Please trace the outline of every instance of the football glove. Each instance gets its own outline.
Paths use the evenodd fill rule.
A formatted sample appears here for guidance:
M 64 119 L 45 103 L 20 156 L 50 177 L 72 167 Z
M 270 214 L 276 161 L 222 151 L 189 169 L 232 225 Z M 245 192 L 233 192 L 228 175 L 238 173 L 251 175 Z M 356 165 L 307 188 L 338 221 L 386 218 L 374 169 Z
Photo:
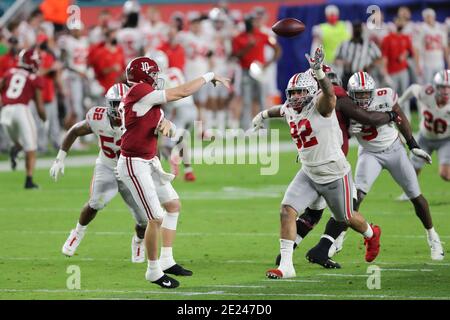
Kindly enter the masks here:
M 428 163 L 430 164 L 432 163 L 432 159 L 430 155 L 426 152 L 423 150 L 419 148 L 412 148 L 411 151 L 414 155 L 424 160 Z
M 50 169 L 50 175 L 55 181 L 55 182 L 59 179 L 57 178 L 61 175 L 64 175 L 64 162 L 58 159 L 56 159 Z
M 314 57 L 312 59 L 309 54 L 306 53 L 305 56 L 308 61 L 309 64 L 311 69 L 315 70 L 313 71 L 322 70 L 322 66 L 324 59 L 324 52 L 322 46 L 318 46 L 320 47 L 317 47 L 314 53 Z
M 253 119 L 252 121 L 253 131 L 258 131 L 260 129 L 264 128 L 264 125 L 263 120 L 264 120 L 262 112 L 259 112 Z
M 363 128 L 363 125 L 357 122 L 353 121 L 352 120 L 350 126 L 348 130 L 350 134 L 355 135 L 353 134 L 357 134 L 361 132 Z

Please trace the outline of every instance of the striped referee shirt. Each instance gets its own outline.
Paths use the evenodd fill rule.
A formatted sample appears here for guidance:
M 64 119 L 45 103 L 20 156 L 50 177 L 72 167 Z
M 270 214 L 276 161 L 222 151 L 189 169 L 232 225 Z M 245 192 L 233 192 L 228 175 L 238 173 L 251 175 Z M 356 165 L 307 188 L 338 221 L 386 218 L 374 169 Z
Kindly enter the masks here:
M 354 73 L 362 70 L 372 64 L 375 60 L 380 59 L 382 55 L 380 50 L 376 44 L 372 41 L 364 41 L 363 43 L 355 42 L 350 40 L 342 43 L 338 49 L 336 59 L 343 60 L 344 62 L 344 72 L 349 73 Z

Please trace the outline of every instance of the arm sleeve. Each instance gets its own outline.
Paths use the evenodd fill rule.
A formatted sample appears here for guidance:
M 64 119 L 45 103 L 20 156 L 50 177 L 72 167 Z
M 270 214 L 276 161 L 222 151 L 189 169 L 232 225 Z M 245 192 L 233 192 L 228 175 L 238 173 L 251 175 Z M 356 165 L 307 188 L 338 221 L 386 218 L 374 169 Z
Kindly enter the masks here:
M 132 88 L 128 95 L 135 101 L 136 101 L 133 105 L 133 111 L 137 113 L 137 116 L 142 116 L 148 112 L 153 106 L 163 104 L 167 102 L 165 90 L 153 90 L 153 88 L 147 84 L 142 83 Z

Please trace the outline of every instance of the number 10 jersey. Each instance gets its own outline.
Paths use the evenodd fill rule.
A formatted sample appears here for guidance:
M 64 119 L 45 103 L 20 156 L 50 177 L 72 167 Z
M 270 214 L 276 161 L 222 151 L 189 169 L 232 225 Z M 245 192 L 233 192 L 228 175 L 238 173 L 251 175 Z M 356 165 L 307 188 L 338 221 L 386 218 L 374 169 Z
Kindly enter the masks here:
M 100 149 L 98 159 L 97 157 L 96 163 L 100 163 L 112 169 L 116 167 L 118 158 L 120 155 L 120 150 L 122 131 L 120 127 L 113 127 L 107 114 L 107 108 L 98 106 L 90 109 L 86 115 L 86 120 L 92 131 L 97 136 Z
M 299 157 L 302 163 L 302 170 L 315 182 L 319 184 L 324 184 L 332 182 L 345 176 L 350 171 L 350 166 L 342 150 L 343 137 L 336 114 L 334 109 L 330 117 L 323 117 L 318 111 L 315 105 L 317 100 L 315 98 L 309 105 L 303 108 L 300 113 L 288 107 L 287 102 L 282 106 L 281 113 L 285 118 L 290 127 L 291 136 L 298 149 Z

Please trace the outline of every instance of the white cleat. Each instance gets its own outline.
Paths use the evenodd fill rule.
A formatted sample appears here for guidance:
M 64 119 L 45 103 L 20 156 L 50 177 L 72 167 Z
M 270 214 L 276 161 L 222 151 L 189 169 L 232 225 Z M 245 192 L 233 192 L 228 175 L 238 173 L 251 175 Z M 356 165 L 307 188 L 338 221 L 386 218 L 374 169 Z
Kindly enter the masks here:
M 395 199 L 397 200 L 395 201 L 408 201 L 410 200 L 408 196 L 404 193 L 403 193 Z
M 131 249 L 131 262 L 134 263 L 141 263 L 145 262 L 145 249 L 144 242 L 143 238 L 139 243 L 137 240 L 135 235 L 134 234 L 132 238 Z
M 439 236 L 438 236 L 433 239 L 431 239 L 427 237 L 427 240 L 431 250 L 431 259 L 435 261 L 442 261 L 444 258 L 444 251 L 442 245 L 440 241 Z
M 63 246 L 62 249 L 62 253 L 65 255 L 70 257 L 74 255 L 76 250 L 84 236 L 84 233 L 78 232 L 74 229 L 72 229 L 70 234 Z
M 271 269 L 266 272 L 266 276 L 271 279 L 283 279 L 294 278 L 296 277 L 296 273 L 294 267 L 287 269 L 276 268 L 278 269 Z
M 343 231 L 336 239 L 334 243 L 331 246 L 328 253 L 329 258 L 333 257 L 336 254 L 340 252 L 343 248 L 343 244 L 345 239 L 346 231 Z

